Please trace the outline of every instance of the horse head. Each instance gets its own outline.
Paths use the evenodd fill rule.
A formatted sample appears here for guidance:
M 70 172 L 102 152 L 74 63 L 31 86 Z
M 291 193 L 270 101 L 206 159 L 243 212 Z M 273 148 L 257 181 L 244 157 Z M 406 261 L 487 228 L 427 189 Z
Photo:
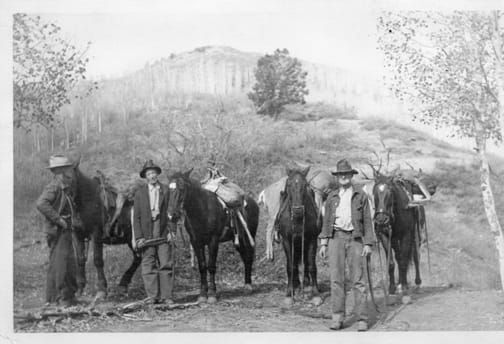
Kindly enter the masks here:
M 167 211 L 168 219 L 173 222 L 177 222 L 181 217 L 181 216 L 187 196 L 190 191 L 191 181 L 189 177 L 193 169 L 191 169 L 185 172 L 177 172 L 169 177 L 169 182 L 168 186 L 169 190 L 169 198 L 168 207 Z
M 375 205 L 375 213 L 374 220 L 377 227 L 383 227 L 391 225 L 394 219 L 394 214 L 393 210 L 395 199 L 394 200 L 393 182 L 393 178 L 382 175 L 378 175 L 376 179 L 375 184 L 373 188 L 373 193 Z
M 287 168 L 287 178 L 286 182 L 285 189 L 286 196 L 290 198 L 291 204 L 291 213 L 293 218 L 298 220 L 303 218 L 304 214 L 304 197 L 309 188 L 309 183 L 305 180 L 311 166 L 309 166 L 303 170 Z

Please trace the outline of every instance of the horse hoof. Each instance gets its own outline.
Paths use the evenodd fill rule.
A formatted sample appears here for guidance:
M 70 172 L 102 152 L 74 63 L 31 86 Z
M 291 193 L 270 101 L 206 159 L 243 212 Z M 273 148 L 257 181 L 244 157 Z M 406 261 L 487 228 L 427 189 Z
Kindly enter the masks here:
M 104 300 L 106 298 L 107 294 L 105 291 L 98 291 L 96 294 L 95 299 L 98 300 Z
M 313 297 L 311 301 L 312 304 L 317 307 L 321 305 L 323 302 L 322 298 L 318 296 L 314 297 Z
M 207 302 L 209 304 L 213 304 L 217 303 L 217 299 L 216 296 L 209 296 Z
M 245 284 L 244 287 L 245 292 L 248 294 L 252 292 L 253 290 L 253 288 L 251 284 Z
M 128 287 L 127 286 L 123 286 L 119 285 L 117 288 L 117 290 L 118 294 L 125 295 L 127 295 L 128 291 Z
M 291 297 L 287 297 L 283 300 L 285 301 L 283 302 L 285 306 L 290 307 L 293 305 L 293 298 Z
M 403 296 L 401 300 L 402 302 L 402 304 L 406 305 L 411 303 L 411 297 L 407 295 L 405 296 Z
M 206 303 L 208 299 L 207 298 L 206 296 L 199 296 L 197 300 L 197 303 Z

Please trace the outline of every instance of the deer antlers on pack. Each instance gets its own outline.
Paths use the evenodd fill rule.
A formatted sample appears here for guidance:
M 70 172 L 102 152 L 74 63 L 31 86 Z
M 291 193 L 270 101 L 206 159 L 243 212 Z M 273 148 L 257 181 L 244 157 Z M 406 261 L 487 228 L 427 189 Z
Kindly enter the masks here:
M 372 163 L 374 162 L 370 159 L 366 160 L 366 164 L 370 166 L 373 171 L 373 176 L 374 178 L 369 178 L 361 169 L 361 172 L 367 180 L 368 179 L 373 179 L 379 176 L 387 174 L 389 174 L 388 170 L 390 161 L 390 156 L 392 149 L 386 146 L 383 140 L 384 139 L 380 139 L 380 142 L 386 152 L 386 165 L 385 172 L 382 172 L 381 170 L 383 166 L 383 160 L 376 150 L 371 150 L 371 152 L 374 156 L 376 159 L 377 163 Z

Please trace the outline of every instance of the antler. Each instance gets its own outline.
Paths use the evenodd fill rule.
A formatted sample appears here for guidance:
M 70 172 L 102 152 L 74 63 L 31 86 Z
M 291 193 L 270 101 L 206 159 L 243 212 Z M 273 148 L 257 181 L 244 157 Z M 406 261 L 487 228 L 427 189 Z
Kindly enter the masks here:
M 373 180 L 373 178 L 370 178 L 364 173 L 362 169 L 359 169 L 359 170 L 361 173 L 365 178 L 365 179 L 369 180 Z
M 382 165 L 382 159 L 374 149 L 372 152 L 376 157 L 378 161 L 379 159 L 379 166 L 377 170 L 376 171 L 373 165 L 372 167 L 374 172 L 378 172 L 379 173 L 381 169 Z M 369 162 L 367 163 L 370 165 L 372 165 Z
M 387 147 L 384 142 L 383 139 L 380 139 L 380 141 L 383 147 L 387 152 L 387 161 L 386 170 L 388 173 L 389 164 L 390 160 L 391 148 Z

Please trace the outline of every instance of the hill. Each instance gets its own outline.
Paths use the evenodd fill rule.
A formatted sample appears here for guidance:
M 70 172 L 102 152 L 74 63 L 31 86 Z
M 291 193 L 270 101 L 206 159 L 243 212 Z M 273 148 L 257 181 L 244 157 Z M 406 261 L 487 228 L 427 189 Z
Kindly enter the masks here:
M 257 65 L 257 61 L 263 54 L 252 52 L 243 52 L 230 47 L 222 46 L 203 46 L 191 51 L 175 54 L 151 63 L 147 63 L 142 69 L 114 80 L 103 80 L 104 93 L 112 92 L 107 89 L 126 89 L 134 85 L 137 97 L 146 97 L 153 107 L 158 107 L 163 101 L 167 94 L 189 95 L 194 94 L 207 94 L 215 96 L 243 96 L 251 90 L 255 81 L 254 70 Z M 361 106 L 363 99 L 367 99 L 370 107 L 381 108 L 385 106 L 383 89 L 379 86 L 379 82 L 369 76 L 346 70 L 313 63 L 308 61 L 301 61 L 304 69 L 308 72 L 307 79 L 307 86 L 310 92 L 306 100 L 330 102 L 342 106 Z

